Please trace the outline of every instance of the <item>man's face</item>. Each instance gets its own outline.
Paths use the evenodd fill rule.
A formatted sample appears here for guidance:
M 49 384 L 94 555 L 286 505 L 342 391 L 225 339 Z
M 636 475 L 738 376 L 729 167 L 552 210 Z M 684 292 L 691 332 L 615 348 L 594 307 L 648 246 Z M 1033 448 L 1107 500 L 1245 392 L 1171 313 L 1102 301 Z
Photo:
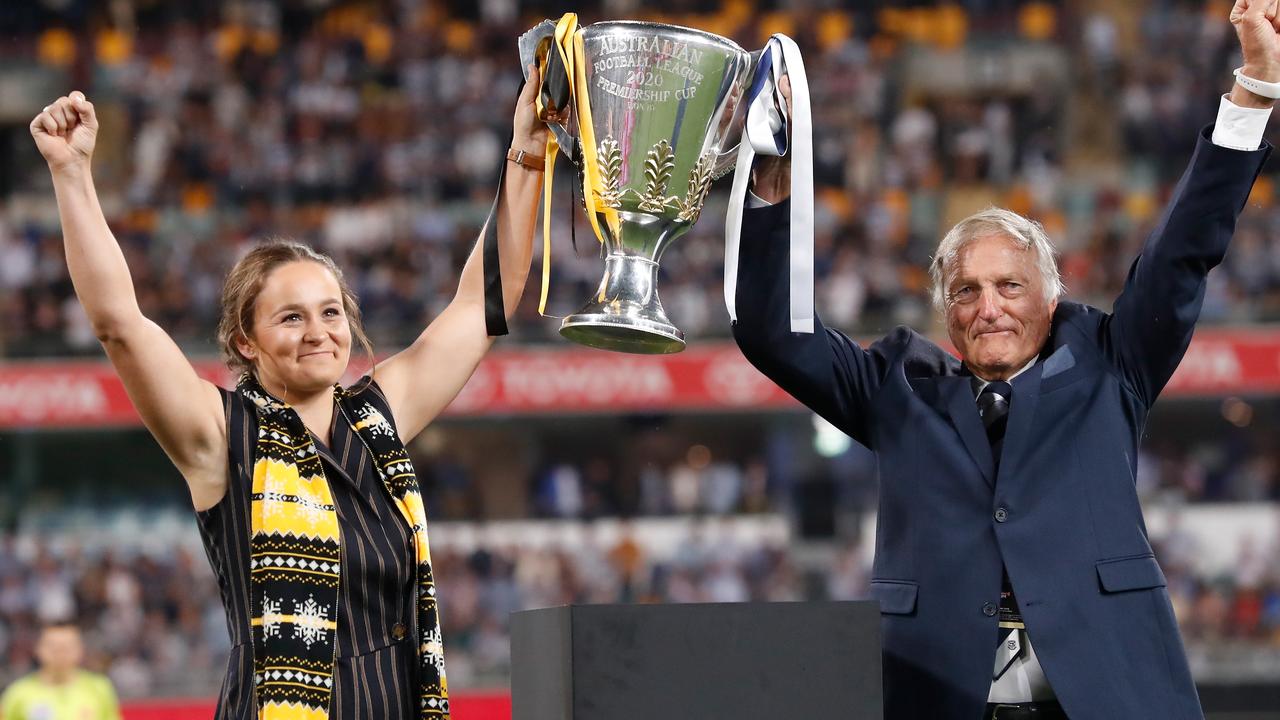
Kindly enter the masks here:
M 1046 339 L 1057 301 L 1047 301 L 1042 277 L 1036 265 L 1034 250 L 1021 248 L 1002 234 L 990 234 L 976 239 L 962 249 L 944 276 L 944 287 L 947 329 L 950 339 L 971 371 L 987 380 L 1006 380 L 1037 356 Z
M 78 668 L 83 659 L 83 647 L 79 630 L 72 625 L 48 627 L 42 631 L 36 647 L 37 659 L 43 669 L 57 676 L 65 676 Z

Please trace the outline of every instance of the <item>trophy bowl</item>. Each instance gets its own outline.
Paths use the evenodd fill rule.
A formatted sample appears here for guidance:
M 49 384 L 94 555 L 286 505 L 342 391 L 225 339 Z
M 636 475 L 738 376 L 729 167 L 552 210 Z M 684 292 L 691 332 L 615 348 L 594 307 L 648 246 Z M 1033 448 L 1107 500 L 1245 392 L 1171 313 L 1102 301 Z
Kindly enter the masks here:
M 579 311 L 563 319 L 559 333 L 570 340 L 595 348 L 643 354 L 675 353 L 685 348 L 684 334 L 667 318 L 657 291 L 659 262 L 666 249 L 696 223 L 712 181 L 732 168 L 742 124 L 741 100 L 753 68 L 752 55 L 730 40 L 701 30 L 648 22 L 618 21 L 597 23 L 581 28 L 580 68 L 568 80 L 576 97 L 586 94 L 590 117 L 576 117 L 571 124 L 550 123 L 558 144 L 576 162 L 579 180 L 587 179 L 584 193 L 592 193 L 606 268 L 597 292 Z M 526 67 L 548 52 L 554 53 L 555 22 L 545 21 L 520 38 L 521 57 Z

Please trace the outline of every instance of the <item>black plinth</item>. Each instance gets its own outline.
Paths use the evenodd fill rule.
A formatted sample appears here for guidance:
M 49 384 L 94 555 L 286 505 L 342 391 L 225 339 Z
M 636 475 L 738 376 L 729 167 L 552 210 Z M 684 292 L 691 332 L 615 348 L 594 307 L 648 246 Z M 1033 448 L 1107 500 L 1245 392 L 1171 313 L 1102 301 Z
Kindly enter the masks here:
M 825 603 L 751 603 L 656 605 L 597 605 L 548 608 L 515 613 L 512 617 L 512 720 L 678 720 L 881 719 L 882 707 L 879 606 L 874 602 L 829 602 Z

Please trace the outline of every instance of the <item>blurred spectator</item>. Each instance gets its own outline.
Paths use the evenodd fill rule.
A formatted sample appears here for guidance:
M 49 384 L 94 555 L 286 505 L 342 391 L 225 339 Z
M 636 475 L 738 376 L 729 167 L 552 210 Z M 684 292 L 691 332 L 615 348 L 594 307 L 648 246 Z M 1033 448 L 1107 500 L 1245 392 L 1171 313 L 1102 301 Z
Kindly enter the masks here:
M 6 720 L 120 720 L 120 712 L 111 682 L 104 676 L 79 669 L 85 655 L 80 630 L 73 624 L 66 620 L 46 623 L 40 632 L 35 649 L 39 670 L 17 680 L 0 695 L 0 716 Z

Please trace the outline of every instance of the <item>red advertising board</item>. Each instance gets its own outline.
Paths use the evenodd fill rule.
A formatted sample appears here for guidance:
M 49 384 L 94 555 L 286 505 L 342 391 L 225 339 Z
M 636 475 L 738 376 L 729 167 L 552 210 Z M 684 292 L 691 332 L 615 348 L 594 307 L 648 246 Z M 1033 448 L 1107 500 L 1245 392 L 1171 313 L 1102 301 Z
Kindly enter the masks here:
M 1166 394 L 1218 395 L 1223 394 L 1267 394 L 1280 393 L 1280 331 L 1206 331 L 1197 333 L 1177 370 L 1166 389 Z
M 213 718 L 216 707 L 216 699 L 169 699 L 130 702 L 123 705 L 122 710 L 123 720 L 209 720 Z M 510 695 L 504 691 L 489 693 L 478 692 L 466 693 L 451 693 L 451 715 L 462 720 L 511 720 L 511 704 Z
M 733 412 L 798 408 L 795 402 L 749 364 L 731 342 L 695 345 L 680 354 L 660 356 L 627 355 L 566 346 L 495 350 L 487 357 L 446 413 L 457 416 L 684 411 Z M 55 428 L 135 425 L 139 421 L 118 378 L 106 362 L 46 362 L 0 364 L 0 428 Z M 1204 330 L 1199 332 L 1164 395 L 1179 396 L 1280 393 L 1280 330 Z M 220 364 L 213 360 L 197 363 L 199 373 L 227 387 L 234 381 Z

